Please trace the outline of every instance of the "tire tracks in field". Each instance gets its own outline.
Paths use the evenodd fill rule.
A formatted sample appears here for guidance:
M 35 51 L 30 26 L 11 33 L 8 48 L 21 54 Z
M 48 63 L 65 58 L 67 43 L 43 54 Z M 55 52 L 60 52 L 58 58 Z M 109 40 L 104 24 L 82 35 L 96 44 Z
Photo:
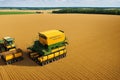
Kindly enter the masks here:
M 13 66 L 9 65 L 11 66 L 7 66 L 6 70 L 7 74 L 8 72 L 11 79 L 12 80 L 23 80 L 25 78 L 23 76 L 25 75 L 21 75 L 19 71 Z M 13 69 L 14 69 L 14 70 L 13 71 Z M 24 74 L 24 73 L 23 72 L 23 74 Z
M 66 72 L 69 73 L 69 75 L 74 76 L 74 77 L 79 77 L 80 79 L 83 79 L 83 80 L 90 80 L 91 78 L 95 80 L 98 80 L 98 77 L 97 78 L 95 77 L 96 76 L 94 73 L 89 70 L 85 68 L 83 66 L 76 67 L 76 65 L 73 65 L 73 64 L 71 65 L 71 64 L 65 64 L 68 65 L 69 67 L 72 67 L 68 69 L 68 68 Z M 100 77 L 99 80 L 102 80 Z M 64 68 L 62 68 L 62 71 Z M 75 66 L 75 67 L 74 67 Z M 66 69 L 66 68 L 65 68 Z M 72 69 L 72 70 L 71 70 Z M 67 71 L 68 71 L 68 72 Z M 78 79 L 79 80 L 79 79 Z
M 84 80 L 89 80 L 86 76 L 83 75 L 77 71 L 76 71 L 76 69 L 73 70 L 73 68 L 71 68 L 71 70 L 68 70 L 67 68 L 64 68 L 64 65 L 52 66 L 57 68 L 54 68 L 54 71 L 52 70 L 52 67 L 48 67 L 47 70 L 49 70 L 52 74 L 55 74 L 56 76 L 59 76 L 61 78 L 62 77 L 63 79 L 74 80 L 75 79 L 75 80 L 82 80 L 83 78 Z M 76 76 L 75 74 L 79 74 L 79 76 Z M 68 64 L 65 64 L 65 65 L 68 65 Z M 75 73 L 73 74 L 73 73 Z M 80 76 L 82 76 L 80 77 Z M 81 77 L 83 77 L 81 78 Z M 70 67 L 70 66 L 69 66 Z M 56 71 L 56 72 L 55 72 Z
M 64 80 L 61 76 L 57 75 L 56 75 L 53 73 L 51 71 L 55 71 L 54 70 L 53 68 L 50 72 L 49 69 L 48 71 L 48 66 L 46 64 L 44 68 L 42 68 L 43 70 L 42 69 L 42 74 L 43 74 L 49 77 L 50 79 L 51 80 L 55 79 L 56 80 Z M 44 73 L 47 72 L 47 74 Z M 56 73 L 57 73 L 57 72 L 56 71 Z M 58 72 L 58 74 L 59 74 L 59 73 Z
M 86 66 L 90 66 L 88 67 L 90 71 L 91 70 L 90 67 L 93 69 L 93 68 L 96 73 L 95 74 L 97 73 L 99 77 L 100 75 L 104 75 L 104 76 L 107 80 L 113 80 L 114 79 L 118 80 L 119 78 L 117 79 L 118 76 L 120 76 L 120 74 L 115 72 L 113 73 L 113 71 L 111 69 L 110 66 L 107 65 L 102 65 L 102 63 L 101 64 L 100 63 L 99 64 L 90 58 L 89 56 L 84 56 L 84 65 L 86 65 Z M 99 70 L 95 70 L 94 66 L 91 66 L 91 65 L 95 65 L 96 68 L 99 69 Z M 91 64 L 87 64 L 87 63 L 91 63 Z M 85 61 L 88 61 L 85 63 Z M 116 75 L 118 75 L 116 78 Z M 102 71 L 101 73 L 100 70 Z M 102 72 L 104 72 L 103 74 Z M 110 72 L 110 73 L 107 72 Z M 99 75 L 99 74 L 101 74 Z M 115 75 L 113 76 L 113 75 Z M 82 60 L 82 59 L 81 59 Z M 110 73 L 111 73 L 111 74 Z M 108 77 L 109 76 L 109 77 Z
M 102 72 L 97 72 L 97 74 L 101 74 L 101 75 L 104 75 L 105 77 L 107 76 L 108 77 L 108 76 L 112 76 L 112 77 L 106 78 L 106 79 L 109 79 L 110 78 L 110 79 L 118 79 L 119 77 L 118 76 L 120 76 L 120 74 L 119 71 L 116 71 L 116 72 L 115 71 L 113 72 L 113 70 L 112 70 L 112 65 L 109 64 L 105 65 L 101 63 L 100 61 L 95 61 L 93 59 L 91 60 L 91 57 L 94 58 L 90 55 L 90 56 L 87 56 L 87 54 L 85 55 L 85 54 L 81 54 L 84 57 L 84 61 L 86 61 L 86 63 L 89 67 L 91 65 L 99 66 L 99 69 L 101 69 L 101 71 L 105 72 L 105 74 L 102 73 Z M 116 36 L 116 35 L 113 35 L 115 39 L 114 40 L 116 40 L 117 39 L 118 40 L 119 38 L 118 38 L 119 35 Z M 110 59 L 112 61 L 112 57 L 113 55 L 111 55 L 111 58 L 109 58 L 110 56 L 107 56 L 108 59 Z M 79 55 L 76 55 L 76 57 L 78 58 L 77 56 L 79 56 Z M 108 38 L 107 40 L 111 40 Z M 90 61 L 86 61 L 86 60 L 90 60 Z M 92 66 L 93 69 L 95 68 Z M 93 43 L 90 44 L 89 45 L 93 44 Z M 100 62 L 99 64 L 97 62 Z M 100 71 L 100 70 L 97 70 L 97 71 Z M 107 73 L 107 72 L 110 72 L 110 73 Z M 92 64 L 90 64 L 91 62 Z M 111 42 L 111 41 L 108 41 Z M 93 42 L 96 43 L 96 42 Z M 92 54 L 92 55 L 94 55 Z M 102 60 L 102 58 L 101 59 Z M 87 59 L 85 60 L 85 59 Z M 107 75 L 105 76 L 105 75 Z M 113 75 L 115 75 L 113 76 Z M 110 37 L 110 36 L 109 36 Z M 100 41 L 100 40 L 99 40 Z M 97 41 L 98 42 L 98 41 Z M 109 47 L 110 47 L 110 46 Z M 112 49 L 112 48 L 111 48 Z M 78 51 L 78 50 L 77 50 Z M 108 53 L 107 53 L 108 54 Z M 75 57 L 75 56 L 74 57 Z M 103 56 L 104 57 L 104 56 Z M 84 65 L 85 65 L 85 64 Z M 89 64 L 89 65 L 88 64 Z M 90 70 L 90 69 L 89 69 Z M 104 71 L 103 71 L 104 70 Z M 111 73 L 111 74 L 110 73 Z M 117 77 L 118 77 L 118 78 Z
M 78 56 L 76 56 L 77 59 L 75 59 L 77 62 L 76 64 L 74 63 L 75 61 L 72 61 L 73 63 L 69 63 L 68 61 L 67 63 L 63 63 L 67 65 L 69 64 L 73 66 L 75 65 L 75 66 L 79 66 L 78 69 L 79 69 L 80 66 L 82 66 L 85 67 L 83 69 L 85 68 L 86 70 L 90 71 L 86 73 L 91 73 L 94 74 L 94 76 L 99 77 L 100 80 L 103 79 L 109 80 L 110 79 L 112 80 L 112 79 L 116 79 L 117 80 L 119 77 L 118 77 L 120 75 L 119 73 L 116 75 L 116 74 L 112 73 L 112 70 L 108 70 L 109 68 L 106 70 L 106 67 L 103 67 L 103 65 L 102 64 L 101 65 L 94 61 L 94 60 L 91 60 L 91 58 L 90 58 L 92 56 L 86 57 L 86 55 L 85 54 L 81 54 L 81 57 Z M 82 62 L 84 62 L 84 63 L 80 64 L 80 62 L 78 62 L 79 60 L 76 60 L 79 59 L 82 60 Z M 96 67 L 98 69 L 104 68 L 100 71 L 100 70 L 96 70 L 96 69 L 94 69 Z M 112 74 L 106 72 L 111 72 Z M 113 77 L 108 77 L 108 76 L 113 76 Z M 105 74 L 103 73 L 102 72 L 105 72 Z M 101 75 L 104 75 L 104 76 L 101 76 Z M 93 65 L 92 67 L 91 65 Z M 89 67 L 86 67 L 89 66 Z M 75 64 L 73 65 L 73 64 Z M 84 64 L 82 65 L 82 64 Z M 93 69 L 91 70 L 91 69 Z M 101 71 L 103 71 L 101 72 Z M 105 77 L 103 78 L 103 77 Z M 74 56 L 75 57 L 75 56 Z M 76 68 L 76 67 L 75 67 Z M 107 74 L 107 75 L 106 74 Z M 114 75 L 114 76 L 113 75 Z M 118 75 L 118 76 L 117 76 Z M 115 77 L 116 76 L 116 77 Z M 116 78 L 117 77 L 117 78 Z
M 113 70 L 112 70 L 112 65 L 108 64 L 107 65 L 102 64 L 102 62 L 99 61 L 93 60 L 93 58 L 90 57 L 90 56 L 87 56 L 85 58 L 91 61 L 90 62 L 91 62 L 97 66 L 98 65 L 99 66 L 99 69 L 103 69 L 101 70 L 102 71 L 104 70 L 104 72 L 110 72 L 110 73 L 106 73 L 107 75 L 113 76 L 115 80 L 115 78 L 117 78 L 117 77 L 114 77 L 115 76 L 117 75 L 120 76 L 120 73 L 119 72 L 115 72 L 115 71 L 113 72 Z M 112 57 L 111 57 L 111 60 L 112 60 Z M 98 62 L 100 62 L 99 64 Z M 113 75 L 115 75 L 113 76 Z M 101 59 L 102 59 L 102 58 Z M 107 58 L 108 59 L 108 58 Z M 110 73 L 111 73 L 111 74 Z
M 44 75 L 41 73 L 42 71 L 39 71 L 40 68 L 35 68 L 34 70 L 32 67 L 31 69 L 30 68 L 28 69 L 29 71 L 28 71 L 31 76 L 34 76 L 36 78 L 35 80 L 47 80 L 46 75 Z M 30 70 L 29 69 L 30 69 Z
M 10 79 L 8 74 L 3 66 L 0 67 L 1 68 L 0 72 L 1 74 L 2 80 L 12 80 Z
M 26 70 L 28 70 L 26 68 L 22 69 L 19 67 L 13 66 L 11 66 L 7 68 L 6 70 L 7 74 L 8 72 L 10 77 L 11 77 L 11 80 L 25 80 L 23 79 L 28 80 L 31 78 L 35 79 L 34 76 L 29 75 L 29 71 L 28 74 Z M 8 69 L 8 70 L 7 71 L 7 69 Z M 13 70 L 14 69 L 16 70 Z
M 33 80 L 37 79 L 32 75 L 30 74 L 32 73 L 28 72 L 29 70 L 25 68 L 23 68 L 22 72 L 21 69 L 18 68 L 17 71 L 19 71 L 18 75 L 19 74 L 23 76 L 23 80 L 26 79 L 26 80 L 30 80 L 32 78 Z M 24 74 L 23 75 L 23 73 L 24 73 Z

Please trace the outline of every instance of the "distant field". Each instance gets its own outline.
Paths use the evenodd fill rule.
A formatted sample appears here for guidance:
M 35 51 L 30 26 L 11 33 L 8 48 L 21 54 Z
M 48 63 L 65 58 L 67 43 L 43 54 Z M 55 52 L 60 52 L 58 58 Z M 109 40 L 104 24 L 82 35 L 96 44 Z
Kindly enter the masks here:
M 7 11 L 3 12 L 4 11 L 0 12 L 0 15 L 4 15 L 13 14 L 35 14 L 35 12 L 24 12 L 12 11 L 14 12 L 10 11 Z
M 58 7 L 52 8 L 54 7 L 46 8 L 38 8 L 40 7 L 36 8 L 32 7 L 28 8 L 24 7 L 16 8 L 18 7 L 8 8 L 10 7 L 6 8 L 1 8 L 0 6 L 0 15 L 13 14 L 30 14 L 41 13 L 45 13 L 46 14 L 47 13 L 52 14 L 50 13 L 57 14 L 75 14 L 73 13 L 77 14 L 75 13 L 80 14 L 105 14 L 116 15 L 120 15 L 120 8 L 118 7 L 119 8 L 115 7 L 109 7 L 105 8 L 107 7 L 103 8 L 97 7 L 98 8 L 94 7 Z
M 61 9 L 56 9 L 42 10 L 19 10 L 15 9 L 17 10 L 13 9 L 15 10 L 6 9 L 2 10 L 0 8 L 0 15 L 6 15 L 10 14 L 8 15 L 17 14 L 44 14 L 42 13 L 47 14 L 51 14 L 52 12 L 53 11 L 57 11 Z
M 73 14 L 74 13 L 81 14 L 85 13 L 83 14 L 107 14 L 116 15 L 120 15 L 120 7 L 0 7 L 0 14 L 2 14 L 2 15 L 5 14 L 34 14 L 30 12 L 38 11 L 42 11 L 44 14 L 44 12 L 47 13 L 62 14 L 65 13 L 63 14 L 68 13 L 72 13 Z M 3 13 L 4 9 L 5 10 L 11 11 L 9 12 L 5 12 Z M 16 11 L 18 12 L 13 12 Z
M 84 14 L 82 13 L 87 14 L 109 14 L 116 15 L 120 15 L 120 8 L 66 8 L 56 11 L 51 12 L 54 13 L 60 14 L 59 13 L 61 14 L 62 13 L 80 13 Z

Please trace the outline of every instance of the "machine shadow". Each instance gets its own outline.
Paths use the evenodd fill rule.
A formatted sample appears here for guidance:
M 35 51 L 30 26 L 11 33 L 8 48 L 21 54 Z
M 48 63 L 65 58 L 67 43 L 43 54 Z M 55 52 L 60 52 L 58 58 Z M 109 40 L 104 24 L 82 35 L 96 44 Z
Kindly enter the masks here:
M 15 62 L 11 64 L 8 65 L 22 66 L 41 66 L 39 65 L 29 58 L 28 53 L 25 51 L 23 51 L 23 60 Z M 6 65 L 4 60 L 0 59 L 0 66 L 8 66 Z

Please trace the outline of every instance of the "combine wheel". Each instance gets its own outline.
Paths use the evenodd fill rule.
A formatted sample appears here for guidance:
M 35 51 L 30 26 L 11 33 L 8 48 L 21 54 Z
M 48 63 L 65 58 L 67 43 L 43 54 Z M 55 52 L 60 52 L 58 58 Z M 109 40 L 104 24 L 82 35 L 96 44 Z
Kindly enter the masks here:
M 58 56 L 58 60 L 62 57 L 60 56 L 62 55 Z
M 20 57 L 20 60 L 23 60 L 23 57 Z
M 64 59 L 65 55 L 65 54 L 62 55 Z
M 32 53 L 28 53 L 29 58 L 31 58 L 30 54 Z
M 20 61 L 23 59 L 20 57 L 15 60 Z
M 15 62 L 14 60 L 11 60 L 11 64 Z
M 64 57 L 62 56 L 64 55 L 60 55 L 60 58 Z
M 50 60 L 47 60 L 46 63 L 49 64 L 50 62 Z
M 12 63 L 11 61 L 7 61 L 6 64 L 8 65 Z
M 35 58 L 30 58 L 34 61 L 35 61 Z
M 63 54 L 59 56 L 61 57 L 59 58 L 63 58 Z
M 60 58 L 60 56 L 59 56 L 55 59 L 59 60 Z
M 40 65 L 40 62 L 39 61 L 35 62 Z
M 39 64 L 42 66 L 44 66 L 44 63 Z
M 56 61 L 55 57 L 54 59 L 53 57 L 53 61 Z
M 10 64 L 8 63 L 10 62 L 6 62 L 6 65 Z
M 58 57 L 56 57 L 55 59 L 57 62 L 58 58 Z
M 45 62 L 43 62 L 42 61 L 41 66 L 43 66 L 47 63 Z
M 50 62 L 53 62 L 54 60 L 55 59 L 51 59 Z
M 64 58 L 64 54 L 63 53 L 62 58 Z
M 14 62 L 17 62 L 19 60 L 15 59 L 14 58 Z
M 39 60 L 35 59 L 33 60 L 36 62 Z
M 65 58 L 66 54 L 66 53 L 64 53 L 63 55 Z

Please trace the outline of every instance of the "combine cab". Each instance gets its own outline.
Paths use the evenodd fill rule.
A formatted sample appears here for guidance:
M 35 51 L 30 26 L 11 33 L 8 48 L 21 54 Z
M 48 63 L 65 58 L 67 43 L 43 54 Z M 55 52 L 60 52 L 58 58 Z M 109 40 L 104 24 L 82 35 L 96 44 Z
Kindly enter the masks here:
M 65 57 L 67 52 L 66 49 L 66 45 L 67 43 L 65 35 L 63 31 L 59 30 L 49 30 L 51 31 L 40 32 L 39 35 L 39 40 L 36 40 L 32 46 L 28 47 L 29 52 L 30 50 L 29 55 L 29 57 L 37 63 L 41 65 L 42 66 L 49 63 L 59 59 Z
M 23 59 L 22 54 L 22 50 L 21 49 L 17 49 L 15 45 L 14 39 L 10 37 L 5 37 L 1 40 L 0 41 L 0 54 L 1 58 L 5 61 L 6 64 L 10 64 L 15 62 L 18 61 L 19 61 Z

